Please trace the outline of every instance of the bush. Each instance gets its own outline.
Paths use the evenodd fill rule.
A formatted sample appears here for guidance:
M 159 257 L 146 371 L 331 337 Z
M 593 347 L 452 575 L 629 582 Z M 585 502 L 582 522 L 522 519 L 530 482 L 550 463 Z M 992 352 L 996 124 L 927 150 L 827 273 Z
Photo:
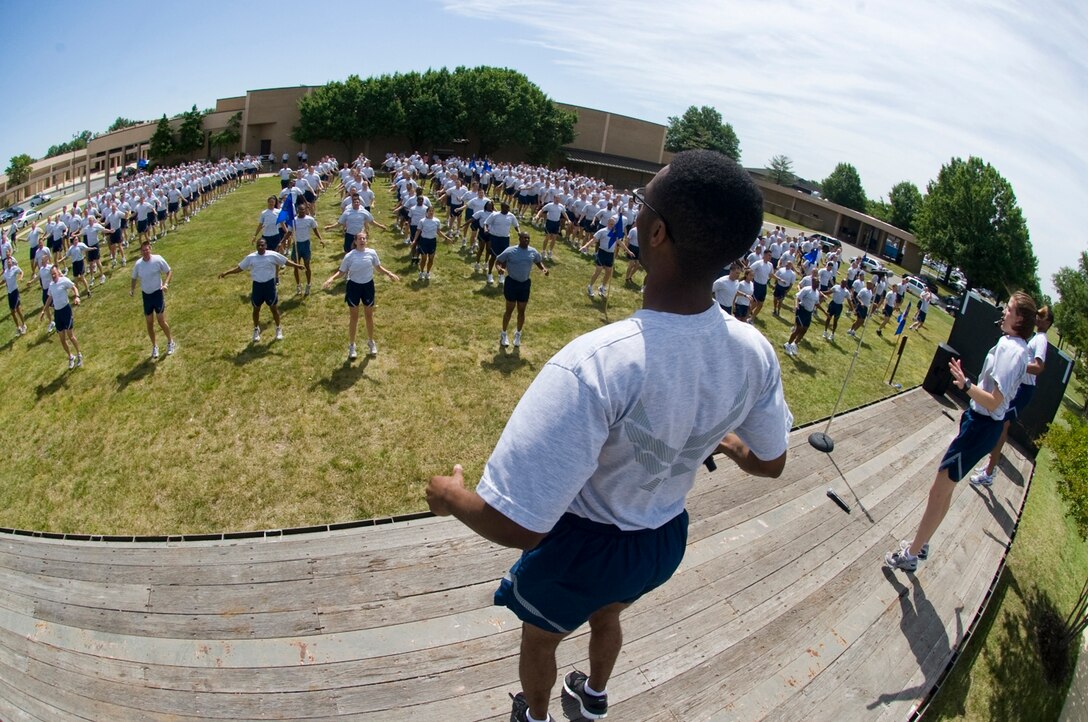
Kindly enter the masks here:
M 1046 443 L 1054 452 L 1055 464 L 1060 476 L 1058 483 L 1059 491 L 1069 508 L 1068 513 L 1076 524 L 1082 538 L 1088 539 L 1088 422 L 1067 410 L 1062 417 L 1063 423 L 1052 424 L 1046 436 Z

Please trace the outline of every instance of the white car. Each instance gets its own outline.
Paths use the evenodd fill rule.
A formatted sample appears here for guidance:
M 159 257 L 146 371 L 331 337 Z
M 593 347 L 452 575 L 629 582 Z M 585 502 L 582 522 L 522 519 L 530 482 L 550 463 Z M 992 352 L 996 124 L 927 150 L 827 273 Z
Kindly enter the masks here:
M 17 229 L 21 229 L 33 222 L 40 221 L 42 217 L 42 213 L 40 211 L 30 208 L 28 208 L 18 217 L 13 221 Z
M 28 200 L 28 206 L 32 208 L 41 205 L 48 203 L 52 200 L 52 196 L 50 194 L 43 193 L 37 194 Z
M 923 291 L 927 289 L 927 284 L 919 278 L 912 276 L 907 276 L 902 279 L 901 283 L 905 286 L 907 291 L 919 297 Z

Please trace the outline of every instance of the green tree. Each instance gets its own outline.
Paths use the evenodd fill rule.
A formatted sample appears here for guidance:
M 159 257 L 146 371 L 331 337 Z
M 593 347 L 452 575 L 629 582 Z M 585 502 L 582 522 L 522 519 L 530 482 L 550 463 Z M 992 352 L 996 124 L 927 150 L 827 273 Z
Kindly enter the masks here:
M 792 160 L 788 157 L 784 155 L 776 155 L 771 160 L 769 166 L 770 176 L 776 184 L 785 186 L 793 183 L 796 178 L 792 170 L 793 166 Z
M 211 135 L 209 139 L 212 146 L 216 147 L 217 151 L 217 155 L 222 156 L 224 148 L 228 148 L 235 145 L 241 141 L 241 126 L 242 112 L 238 111 L 229 118 L 224 129 Z
M 1059 302 L 1054 305 L 1055 324 L 1063 339 L 1079 350 L 1088 350 L 1088 252 L 1082 252 L 1078 262 L 1080 267 L 1063 267 L 1051 278 L 1059 296 Z
M 696 107 L 691 105 L 681 117 L 669 117 L 666 135 L 665 149 L 671 153 L 689 149 L 710 149 L 719 151 L 739 162 L 740 158 L 740 149 L 739 140 L 731 124 L 723 123 L 721 115 L 717 110 L 709 106 Z
M 858 172 L 853 165 L 846 163 L 839 163 L 828 177 L 821 184 L 823 197 L 832 202 L 860 212 L 867 212 L 867 199 Z
M 115 120 L 107 129 L 106 133 L 111 133 L 129 127 L 135 126 L 141 124 L 143 121 L 133 120 L 120 116 L 115 119 Z
M 919 244 L 924 251 L 947 262 L 946 282 L 952 266 L 958 266 L 964 273 L 968 287 L 990 288 L 1002 300 L 1020 288 L 1039 298 L 1037 260 L 1033 252 L 1026 223 L 1011 186 L 993 167 L 974 156 L 966 161 L 956 157 L 941 168 L 937 178 L 928 183 L 926 196 L 915 218 L 915 231 Z
M 879 199 L 875 200 L 868 199 L 866 202 L 866 213 L 871 216 L 885 222 L 890 222 L 891 212 L 891 208 L 890 204 L 884 201 L 883 196 Z
M 574 128 L 577 120 L 576 113 L 563 110 L 545 97 L 532 116 L 533 122 L 532 137 L 526 145 L 528 159 L 535 163 L 548 163 L 560 148 L 574 141 L 576 136 Z
M 204 113 L 198 109 L 194 103 L 190 111 L 181 114 L 181 121 L 175 142 L 175 152 L 181 155 L 188 155 L 203 148 L 205 140 L 203 125 Z
M 366 91 L 363 81 L 356 75 L 351 75 L 344 81 L 332 81 L 301 98 L 298 104 L 300 115 L 299 124 L 292 130 L 292 137 L 296 142 L 310 143 L 323 139 L 339 142 L 343 145 L 349 158 L 355 158 L 355 143 L 368 134 L 366 115 L 371 110 L 366 104 Z
M 29 180 L 31 169 L 34 159 L 24 153 L 12 157 L 5 171 L 9 182 L 9 186 L 21 185 Z
M 175 152 L 175 139 L 170 122 L 164 114 L 158 122 L 156 128 L 149 141 L 149 154 L 150 158 L 158 162 L 163 162 L 172 156 Z
M 90 140 L 97 136 L 89 130 L 85 130 L 77 134 L 74 134 L 71 140 L 56 145 L 50 146 L 46 153 L 45 157 L 48 158 L 86 148 Z
M 890 216 L 888 222 L 900 229 L 913 232 L 914 219 L 921 206 L 923 198 L 917 186 L 909 181 L 903 181 L 894 185 L 889 192 L 888 199 L 890 207 Z

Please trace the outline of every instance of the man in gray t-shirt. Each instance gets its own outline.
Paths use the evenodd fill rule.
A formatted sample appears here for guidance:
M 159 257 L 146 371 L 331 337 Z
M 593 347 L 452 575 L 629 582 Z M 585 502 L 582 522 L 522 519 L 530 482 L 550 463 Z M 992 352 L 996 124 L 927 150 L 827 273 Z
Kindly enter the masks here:
M 519 347 L 525 316 L 525 309 L 529 300 L 531 283 L 530 277 L 531 269 L 535 264 L 547 276 L 549 272 L 542 262 L 542 257 L 537 250 L 529 246 L 529 233 L 521 232 L 518 238 L 518 245 L 504 250 L 496 257 L 496 266 L 507 275 L 503 285 L 506 304 L 500 337 L 500 345 L 504 347 L 508 345 L 507 330 L 515 305 L 517 309 L 517 324 L 513 342 L 514 347 Z
M 687 151 L 676 154 L 646 187 L 632 192 L 643 208 L 637 217 L 641 261 L 647 272 L 643 308 L 629 318 L 582 335 L 551 358 L 519 401 L 473 492 L 465 488 L 461 465 L 449 476 L 433 476 L 426 492 L 433 513 L 454 516 L 488 540 L 525 551 L 495 592 L 495 603 L 508 607 L 523 623 L 519 671 L 523 692 L 514 696 L 512 720 L 548 720 L 548 704 L 556 679 L 555 652 L 560 642 L 581 625 L 589 623 L 589 674 L 572 670 L 563 681 L 564 695 L 578 704 L 583 718 L 598 719 L 608 713 L 606 686 L 622 646 L 621 611 L 672 576 L 684 554 L 688 517 L 684 507 L 700 462 L 713 453 L 724 454 L 746 472 L 761 476 L 779 476 L 784 468 L 792 417 L 784 400 L 778 359 L 767 341 L 750 325 L 729 316 L 712 300 L 711 289 L 718 270 L 742 256 L 762 223 L 762 194 L 741 166 L 713 151 Z

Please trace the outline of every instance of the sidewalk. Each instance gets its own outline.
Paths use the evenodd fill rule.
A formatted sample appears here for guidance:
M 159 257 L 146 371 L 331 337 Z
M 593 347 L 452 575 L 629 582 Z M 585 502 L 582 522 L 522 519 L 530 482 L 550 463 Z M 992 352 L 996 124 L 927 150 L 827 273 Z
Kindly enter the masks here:
M 1088 720 L 1088 635 L 1082 636 L 1080 652 L 1074 674 L 1074 678 L 1069 688 L 1065 702 L 1059 722 L 1080 722 Z

